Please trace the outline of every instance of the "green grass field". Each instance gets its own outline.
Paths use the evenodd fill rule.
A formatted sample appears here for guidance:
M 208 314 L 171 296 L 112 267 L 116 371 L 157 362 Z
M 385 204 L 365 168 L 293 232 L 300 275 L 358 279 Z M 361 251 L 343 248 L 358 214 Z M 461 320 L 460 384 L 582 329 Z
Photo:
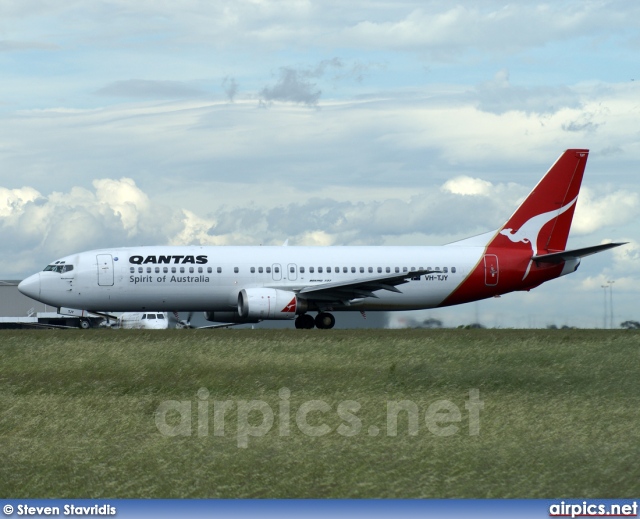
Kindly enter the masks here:
M 468 330 L 272 331 L 246 330 L 90 331 L 4 331 L 0 333 L 0 496 L 4 498 L 265 497 L 637 497 L 640 493 L 640 333 L 626 331 Z M 409 412 L 400 412 L 396 437 L 387 433 L 387 406 L 404 400 L 418 413 L 417 435 L 410 435 Z M 484 405 L 476 423 L 465 405 L 475 389 Z M 221 401 L 231 401 L 223 421 L 214 413 Z M 182 401 L 183 420 L 176 409 L 166 401 Z M 313 407 L 300 427 L 298 413 Z

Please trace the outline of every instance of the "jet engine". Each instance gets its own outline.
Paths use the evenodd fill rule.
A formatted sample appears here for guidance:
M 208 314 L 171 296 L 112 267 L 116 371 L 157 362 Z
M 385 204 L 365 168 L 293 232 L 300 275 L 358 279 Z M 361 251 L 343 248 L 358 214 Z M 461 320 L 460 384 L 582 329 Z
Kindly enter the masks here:
M 293 292 L 282 290 L 266 288 L 248 288 L 240 291 L 238 295 L 238 313 L 242 318 L 263 320 L 268 319 L 294 319 L 296 314 L 303 313 L 307 310 L 306 300 L 298 298 Z

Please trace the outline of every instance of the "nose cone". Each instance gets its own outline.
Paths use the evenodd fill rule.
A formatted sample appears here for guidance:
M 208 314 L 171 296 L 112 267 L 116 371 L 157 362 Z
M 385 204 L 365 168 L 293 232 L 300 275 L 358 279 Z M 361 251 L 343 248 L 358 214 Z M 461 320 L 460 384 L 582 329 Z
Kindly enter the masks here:
M 40 296 L 40 272 L 31 276 L 20 282 L 18 286 L 18 290 L 23 294 L 35 300 L 39 300 Z

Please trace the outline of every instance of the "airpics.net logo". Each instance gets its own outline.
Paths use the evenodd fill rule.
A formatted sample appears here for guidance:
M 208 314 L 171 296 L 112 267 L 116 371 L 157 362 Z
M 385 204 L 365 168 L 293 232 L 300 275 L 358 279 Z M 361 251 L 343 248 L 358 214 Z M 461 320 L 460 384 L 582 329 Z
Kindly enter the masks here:
M 636 501 L 622 504 L 620 503 L 594 503 L 586 501 L 579 503 L 574 503 L 562 501 L 560 503 L 552 504 L 549 508 L 549 517 L 569 517 L 573 518 L 582 517 L 638 517 L 638 506 Z
M 382 423 L 366 427 L 359 413 L 363 407 L 357 400 L 343 400 L 332 406 L 324 400 L 309 400 L 294 406 L 291 401 L 292 392 L 287 388 L 281 388 L 278 392 L 278 401 L 274 406 L 263 400 L 214 400 L 206 388 L 199 388 L 194 400 L 167 400 L 160 403 L 155 413 L 155 424 L 161 434 L 168 437 L 196 435 L 200 437 L 212 436 L 223 437 L 236 435 L 238 448 L 248 448 L 251 439 L 260 438 L 270 434 L 276 434 L 282 437 L 290 436 L 294 427 L 303 434 L 310 437 L 320 437 L 332 434 L 349 437 L 365 434 L 374 437 L 383 434 L 391 438 L 399 435 L 417 436 L 422 430 L 435 436 L 445 437 L 465 433 L 476 437 L 480 432 L 480 413 L 484 406 L 478 389 L 470 389 L 462 407 L 449 400 L 437 400 L 422 408 L 412 400 L 394 400 L 386 402 L 386 414 Z M 336 422 L 336 416 L 340 421 L 339 425 L 331 427 L 328 423 Z

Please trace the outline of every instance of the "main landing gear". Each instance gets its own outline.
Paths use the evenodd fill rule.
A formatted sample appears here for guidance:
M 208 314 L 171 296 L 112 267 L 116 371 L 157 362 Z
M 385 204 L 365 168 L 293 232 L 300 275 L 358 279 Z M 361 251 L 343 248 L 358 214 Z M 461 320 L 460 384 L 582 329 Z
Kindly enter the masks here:
M 319 329 L 330 329 L 334 327 L 335 323 L 335 318 L 332 314 L 325 312 L 320 312 L 314 319 L 311 315 L 305 314 L 299 315 L 295 320 L 295 327 L 298 329 L 311 329 L 315 327 Z

